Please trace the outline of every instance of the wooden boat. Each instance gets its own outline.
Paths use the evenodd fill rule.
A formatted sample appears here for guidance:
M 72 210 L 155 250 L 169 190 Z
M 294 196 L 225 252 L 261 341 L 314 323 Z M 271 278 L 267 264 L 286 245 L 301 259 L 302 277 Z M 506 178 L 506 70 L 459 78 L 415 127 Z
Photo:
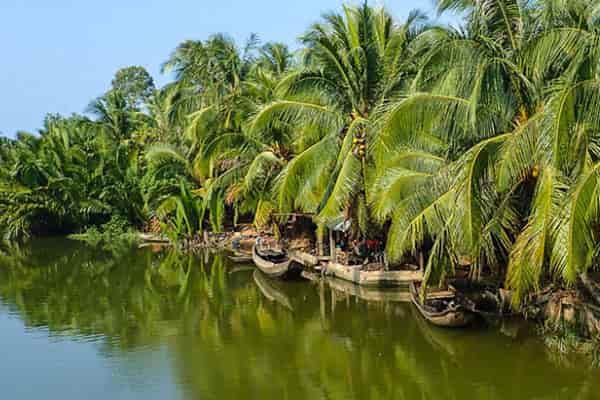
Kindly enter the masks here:
M 317 267 L 320 263 L 319 257 L 303 251 L 297 250 L 289 250 L 289 256 L 293 261 L 306 267 L 313 268 Z
M 471 312 L 480 315 L 486 319 L 491 319 L 496 318 L 513 316 L 514 312 L 510 306 L 510 295 L 509 291 L 498 287 L 497 282 L 472 281 L 464 279 L 455 279 L 450 281 L 449 287 L 456 291 L 459 291 L 463 297 L 463 306 Z M 540 294 L 544 297 L 543 293 Z
M 267 277 L 260 271 L 255 269 L 253 274 L 253 278 L 255 283 L 261 292 L 265 297 L 271 301 L 275 302 L 292 311 L 294 311 L 293 307 L 289 298 L 282 292 L 274 286 L 272 282 L 270 282 L 268 277 Z
M 234 254 L 228 257 L 232 262 L 237 263 L 249 263 L 253 262 L 252 253 L 240 252 L 234 252 Z
M 149 248 L 154 252 L 159 252 L 168 247 L 171 247 L 171 243 L 167 242 L 145 242 L 138 245 L 139 250 L 140 249 Z
M 420 300 L 419 290 L 416 284 L 412 283 L 410 288 L 411 294 L 411 299 L 413 303 L 422 316 L 431 323 L 437 326 L 444 327 L 463 327 L 469 324 L 473 319 L 474 315 L 467 310 L 462 305 L 455 303 L 456 297 L 453 292 L 436 292 L 427 295 L 427 298 L 423 304 Z
M 138 237 L 139 237 L 140 241 L 147 243 L 161 243 L 168 244 L 169 240 L 166 238 L 156 234 L 146 233 L 139 233 Z
M 299 275 L 301 271 L 301 268 L 289 258 L 286 252 L 276 252 L 272 251 L 264 252 L 260 252 L 255 245 L 252 252 L 252 258 L 254 263 L 258 268 L 262 272 L 267 276 L 273 278 L 287 278 L 295 275 Z
M 317 283 L 321 282 L 323 278 L 322 278 L 320 274 L 307 270 L 303 270 L 301 273 L 301 277 L 307 280 Z
M 330 262 L 326 268 L 326 275 L 335 277 L 344 280 L 349 281 L 362 286 L 406 286 L 413 282 L 418 282 L 422 281 L 423 275 L 420 271 L 410 270 L 398 270 L 394 271 L 378 270 L 371 271 L 363 269 L 363 266 L 351 266 Z

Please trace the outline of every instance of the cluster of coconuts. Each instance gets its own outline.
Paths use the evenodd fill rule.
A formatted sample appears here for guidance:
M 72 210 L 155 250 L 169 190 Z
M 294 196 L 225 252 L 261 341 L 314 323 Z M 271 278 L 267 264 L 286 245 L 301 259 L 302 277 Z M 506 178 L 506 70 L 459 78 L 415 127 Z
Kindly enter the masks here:
M 359 159 L 364 159 L 366 155 L 366 137 L 364 133 L 365 132 L 358 132 L 353 139 L 353 148 L 352 152 L 355 157 Z

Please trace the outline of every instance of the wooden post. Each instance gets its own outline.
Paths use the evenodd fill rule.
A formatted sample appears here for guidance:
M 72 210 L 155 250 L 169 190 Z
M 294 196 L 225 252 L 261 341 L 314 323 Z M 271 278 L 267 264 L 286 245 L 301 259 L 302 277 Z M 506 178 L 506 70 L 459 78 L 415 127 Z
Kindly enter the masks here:
M 336 258 L 336 254 L 335 241 L 333 231 L 332 229 L 329 229 L 329 236 L 330 254 L 331 262 L 337 262 Z
M 323 229 L 318 228 L 317 231 L 317 238 L 318 256 L 320 257 L 324 256 L 324 233 Z

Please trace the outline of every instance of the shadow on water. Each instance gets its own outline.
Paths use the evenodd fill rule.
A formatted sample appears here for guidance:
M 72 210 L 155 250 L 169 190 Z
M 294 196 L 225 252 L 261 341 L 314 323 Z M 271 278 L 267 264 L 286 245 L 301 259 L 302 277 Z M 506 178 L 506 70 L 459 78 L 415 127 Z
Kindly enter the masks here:
M 95 341 L 98 347 L 97 357 L 109 357 L 117 363 L 139 349 L 166 347 L 169 354 L 167 365 L 183 398 L 216 398 L 429 399 L 592 399 L 600 389 L 600 382 L 593 378 L 597 372 L 582 364 L 556 363 L 527 325 L 511 320 L 467 330 L 445 330 L 429 326 L 401 293 L 372 290 L 365 291 L 341 281 L 305 282 L 282 282 L 270 280 L 253 269 L 231 265 L 225 257 L 208 255 L 190 256 L 172 252 L 154 252 L 150 249 L 130 249 L 100 250 L 64 240 L 44 240 L 0 256 L 0 314 L 6 311 L 21 320 L 28 329 L 48 331 L 51 337 L 67 341 Z M 124 360 L 118 371 L 127 375 L 127 366 Z

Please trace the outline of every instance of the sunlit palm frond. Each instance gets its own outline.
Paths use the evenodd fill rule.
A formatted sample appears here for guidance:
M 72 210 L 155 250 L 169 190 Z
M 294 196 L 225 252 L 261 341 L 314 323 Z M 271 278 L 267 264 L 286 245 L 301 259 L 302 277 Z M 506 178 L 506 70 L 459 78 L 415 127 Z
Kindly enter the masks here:
M 533 207 L 526 226 L 518 236 L 510 253 L 506 281 L 506 286 L 513 291 L 513 302 L 514 306 L 520 306 L 525 299 L 526 294 L 530 291 L 539 288 L 544 266 L 548 259 L 548 250 L 550 246 L 550 231 L 553 214 L 557 211 L 561 187 L 556 178 L 556 172 L 549 166 L 543 169 L 537 184 L 534 196 Z

